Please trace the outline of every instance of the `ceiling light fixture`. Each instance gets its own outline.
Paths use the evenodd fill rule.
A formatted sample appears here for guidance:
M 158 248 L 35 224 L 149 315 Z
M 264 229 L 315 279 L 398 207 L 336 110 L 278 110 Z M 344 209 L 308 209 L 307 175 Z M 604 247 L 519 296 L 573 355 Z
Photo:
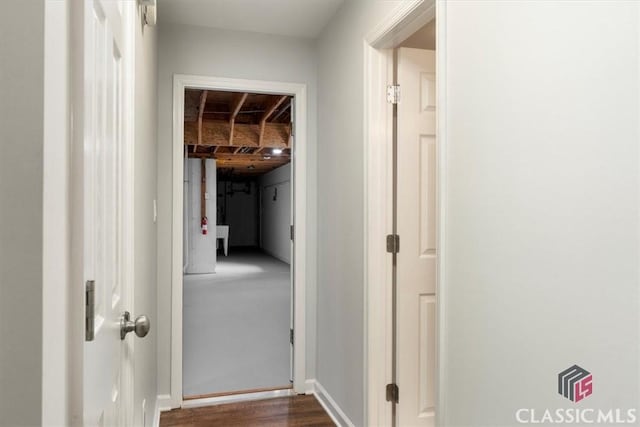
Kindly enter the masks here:
M 272 150 L 272 154 L 277 155 L 282 154 L 283 150 L 279 148 L 275 148 Z

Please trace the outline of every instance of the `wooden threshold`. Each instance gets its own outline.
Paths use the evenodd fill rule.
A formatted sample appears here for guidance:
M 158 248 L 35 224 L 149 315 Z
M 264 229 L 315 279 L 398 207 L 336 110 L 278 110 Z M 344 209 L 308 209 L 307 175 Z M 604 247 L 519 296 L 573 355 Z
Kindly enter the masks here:
M 183 397 L 183 400 L 191 400 L 212 398 L 245 394 L 265 392 L 272 391 L 284 390 L 288 390 L 293 389 L 293 385 L 284 386 L 261 388 L 224 392 L 213 393 L 196 395 L 186 396 Z

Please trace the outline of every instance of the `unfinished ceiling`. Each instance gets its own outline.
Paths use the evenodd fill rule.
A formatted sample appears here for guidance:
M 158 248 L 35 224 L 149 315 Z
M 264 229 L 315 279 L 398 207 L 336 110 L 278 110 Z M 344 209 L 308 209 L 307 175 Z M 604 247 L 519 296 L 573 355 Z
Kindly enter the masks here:
M 158 0 L 158 21 L 160 25 L 167 23 L 202 26 L 232 30 L 254 32 L 306 38 L 316 38 L 321 32 L 343 2 L 343 0 Z
M 209 158 L 216 159 L 219 173 L 225 177 L 250 177 L 264 174 L 290 162 L 291 156 L 292 125 L 291 114 L 293 96 L 280 95 L 186 89 L 185 94 L 184 134 L 185 154 L 190 158 Z

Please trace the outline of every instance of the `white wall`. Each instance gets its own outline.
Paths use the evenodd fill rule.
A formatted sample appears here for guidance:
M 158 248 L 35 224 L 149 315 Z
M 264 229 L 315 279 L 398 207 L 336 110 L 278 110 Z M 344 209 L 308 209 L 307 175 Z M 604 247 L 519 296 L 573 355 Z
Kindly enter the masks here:
M 540 408 L 577 407 L 556 393 L 556 374 L 575 363 L 594 374 L 594 394 L 580 403 L 581 408 L 634 408 L 640 402 L 638 353 L 639 323 L 638 289 L 639 223 L 639 14 L 637 2 L 447 2 L 446 20 L 447 76 L 447 138 L 445 238 L 443 300 L 446 340 L 444 362 L 443 426 L 475 425 L 513 426 L 515 408 Z
M 170 379 L 171 247 L 172 168 L 172 77 L 177 73 L 292 82 L 307 84 L 308 93 L 308 156 L 307 219 L 310 224 L 316 224 L 316 65 L 315 48 L 312 42 L 307 40 L 252 33 L 217 30 L 197 27 L 164 25 L 159 27 L 158 134 L 159 139 L 158 162 L 158 309 L 163 315 L 158 326 L 158 381 L 160 394 L 169 394 Z M 310 245 L 307 257 L 307 343 L 313 343 L 315 334 L 315 301 L 316 255 L 314 245 Z M 310 345 L 307 349 L 307 368 L 312 378 L 315 371 L 315 349 Z M 314 243 L 316 230 L 311 226 L 307 239 Z
M 291 162 L 260 177 L 260 185 L 262 201 L 261 206 L 260 226 L 261 236 L 261 248 L 267 253 L 290 265 L 291 262 L 291 241 L 290 226 L 293 222 L 291 216 L 292 189 L 291 182 Z
M 218 181 L 218 212 L 224 211 L 226 219 L 218 221 L 218 224 L 222 224 L 229 225 L 229 247 L 259 247 L 259 213 L 258 186 L 255 181 L 244 182 Z M 249 193 L 245 192 L 248 184 Z M 224 194 L 233 192 L 233 195 L 229 194 Z
M 364 294 L 364 180 L 363 89 L 364 51 L 363 41 L 365 34 L 379 24 L 399 2 L 393 1 L 350 0 L 345 3 L 324 31 L 318 43 L 318 221 L 318 320 L 317 378 L 355 425 L 363 425 L 365 408 L 364 395 Z
M 135 345 L 134 410 L 134 426 L 151 426 L 157 393 L 156 375 L 157 371 L 157 343 L 158 335 L 157 288 L 157 270 L 156 259 L 157 229 L 154 220 L 153 204 L 157 196 L 157 165 L 155 160 L 157 155 L 157 29 L 147 26 L 142 28 L 139 14 L 136 21 L 135 94 L 135 108 L 134 199 L 134 275 L 135 279 L 133 316 L 145 314 L 151 319 L 151 328 L 149 334 L 143 339 L 136 338 Z M 145 413 L 142 412 L 143 399 L 145 403 Z
M 45 1 L 32 1 L 10 0 L 3 4 L 3 11 L 0 16 L 0 139 L 3 148 L 0 157 L 0 412 L 0 425 L 6 426 L 37 425 L 41 423 L 43 343 L 43 155 L 45 27 Z
M 187 159 L 188 191 L 184 198 L 189 214 L 186 218 L 187 236 L 188 245 L 184 248 L 187 252 L 187 263 L 185 273 L 191 274 L 215 273 L 216 267 L 216 210 L 216 161 L 212 159 L 207 159 L 205 164 L 206 172 L 206 211 L 208 231 L 206 235 L 202 234 L 201 223 L 202 218 L 201 213 L 202 159 Z

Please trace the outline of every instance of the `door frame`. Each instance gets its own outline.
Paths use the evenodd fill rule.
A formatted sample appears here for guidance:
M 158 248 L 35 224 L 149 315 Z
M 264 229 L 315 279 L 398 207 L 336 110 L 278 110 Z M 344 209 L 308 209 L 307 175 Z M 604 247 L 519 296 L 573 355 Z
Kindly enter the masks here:
M 172 181 L 172 224 L 171 331 L 170 394 L 172 407 L 183 407 L 183 389 L 182 385 L 183 367 L 183 217 L 184 121 L 184 92 L 186 88 L 257 93 L 269 93 L 295 96 L 294 144 L 292 156 L 294 160 L 292 169 L 294 208 L 292 220 L 294 227 L 294 245 L 292 271 L 292 277 L 294 281 L 294 295 L 293 299 L 295 340 L 293 357 L 294 391 L 298 393 L 305 393 L 306 367 L 306 270 L 307 250 L 306 237 L 309 226 L 306 207 L 307 203 L 307 84 L 238 79 L 210 76 L 175 74 L 173 80 L 173 128 L 172 151 L 173 176 Z
M 393 48 L 431 20 L 436 19 L 437 128 L 436 143 L 437 157 L 436 164 L 436 229 L 438 250 L 436 288 L 436 341 L 438 347 L 436 353 L 436 425 L 440 425 L 445 418 L 443 414 L 446 379 L 445 372 L 446 336 L 444 303 L 446 290 L 444 284 L 445 225 L 446 189 L 446 139 L 445 131 L 446 117 L 446 50 L 445 28 L 446 2 L 433 0 L 412 0 L 402 2 L 377 26 L 364 36 L 364 110 L 365 194 L 366 199 L 365 234 L 365 350 L 366 360 L 364 373 L 366 401 L 365 415 L 368 425 L 389 426 L 392 417 L 391 406 L 386 400 L 385 386 L 391 382 L 392 332 L 391 283 L 392 279 L 391 254 L 387 253 L 385 236 L 392 233 L 393 197 L 392 132 L 393 116 L 391 104 L 387 103 L 386 87 L 393 83 Z

